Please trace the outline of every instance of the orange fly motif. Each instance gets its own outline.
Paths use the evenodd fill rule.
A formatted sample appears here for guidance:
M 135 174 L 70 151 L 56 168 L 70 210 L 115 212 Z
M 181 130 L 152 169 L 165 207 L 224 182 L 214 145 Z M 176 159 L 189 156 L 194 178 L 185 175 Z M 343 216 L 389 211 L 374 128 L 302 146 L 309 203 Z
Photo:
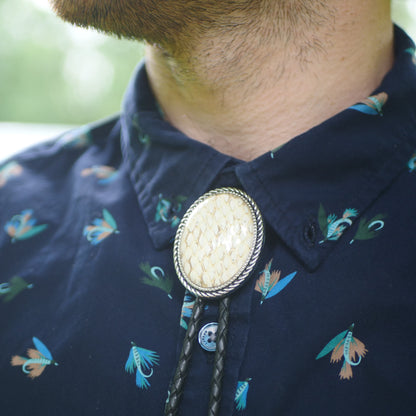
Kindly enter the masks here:
M 262 294 L 260 304 L 262 304 L 265 300 L 270 298 L 276 295 L 286 287 L 290 283 L 297 273 L 296 271 L 290 274 L 284 278 L 280 280 L 281 272 L 280 270 L 271 271 L 271 267 L 273 259 L 271 259 L 266 265 L 264 269 L 260 274 L 255 286 L 255 290 Z
M 40 376 L 48 365 L 54 364 L 53 365 L 57 366 L 58 364 L 53 358 L 50 352 L 46 346 L 37 338 L 33 337 L 32 339 L 34 344 L 37 349 L 27 349 L 28 358 L 16 355 L 12 357 L 11 362 L 11 366 L 22 366 L 22 371 L 27 374 L 29 378 L 33 379 Z
M 14 177 L 15 176 L 19 176 L 23 171 L 23 169 L 21 165 L 14 161 L 10 161 L 2 167 L 0 169 L 0 188 L 4 186 L 10 178 Z
M 344 357 L 344 361 L 339 374 L 341 379 L 350 379 L 353 377 L 352 368 L 358 366 L 361 362 L 362 359 L 366 354 L 368 352 L 364 344 L 359 340 L 353 336 L 353 332 L 354 324 L 352 324 L 349 329 L 339 334 L 330 341 L 317 356 L 316 359 L 317 360 L 332 352 L 330 360 L 331 363 L 339 362 Z
M 116 178 L 118 173 L 116 169 L 113 167 L 102 165 L 93 165 L 92 167 L 88 168 L 82 170 L 81 175 L 85 177 L 85 176 L 94 175 L 98 178 L 98 183 L 103 185 L 111 182 Z
M 19 214 L 12 217 L 10 221 L 7 222 L 4 228 L 7 233 L 11 238 L 12 243 L 30 238 L 40 233 L 45 230 L 48 226 L 47 224 L 37 225 L 37 220 L 33 216 L 33 210 L 28 209 L 23 211 Z
M 115 220 L 108 210 L 103 209 L 103 218 L 97 218 L 93 220 L 93 225 L 89 225 L 84 227 L 83 234 L 92 245 L 96 245 L 102 242 L 106 238 L 112 234 L 118 234 L 119 232 L 117 229 L 117 224 Z
M 380 92 L 379 94 L 368 97 L 362 101 L 350 107 L 350 109 L 356 110 L 366 114 L 383 116 L 383 107 L 388 99 L 388 94 L 384 92 Z

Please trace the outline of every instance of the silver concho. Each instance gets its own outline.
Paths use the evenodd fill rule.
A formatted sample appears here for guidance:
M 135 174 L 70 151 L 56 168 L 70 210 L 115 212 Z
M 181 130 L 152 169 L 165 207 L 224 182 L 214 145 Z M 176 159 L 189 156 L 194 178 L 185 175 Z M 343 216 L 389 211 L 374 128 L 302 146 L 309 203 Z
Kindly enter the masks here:
M 174 262 L 177 275 L 184 286 L 192 293 L 197 296 L 210 299 L 223 297 L 238 288 L 245 280 L 255 266 L 263 244 L 264 229 L 261 215 L 256 204 L 246 193 L 234 188 L 219 188 L 205 194 L 192 204 L 184 216 L 177 230 L 174 245 Z

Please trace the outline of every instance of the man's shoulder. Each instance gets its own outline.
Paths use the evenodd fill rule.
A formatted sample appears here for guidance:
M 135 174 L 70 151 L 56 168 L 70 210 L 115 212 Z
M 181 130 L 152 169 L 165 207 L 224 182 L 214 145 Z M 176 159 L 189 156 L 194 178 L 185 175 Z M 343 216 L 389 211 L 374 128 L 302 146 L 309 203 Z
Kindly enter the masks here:
M 0 163 L 0 168 L 12 160 L 19 160 L 23 162 L 28 162 L 32 160 L 46 159 L 58 157 L 77 157 L 91 146 L 101 146 L 112 133 L 115 133 L 119 122 L 119 114 L 111 117 L 89 124 L 71 129 L 50 140 L 45 141 L 30 147 Z
M 96 166 L 109 164 L 109 159 L 114 158 L 113 148 L 117 154 L 119 147 L 119 116 L 115 116 L 96 123 L 73 129 L 56 138 L 29 148 L 0 163 L 0 208 L 3 212 L 7 207 L 24 205 L 28 201 L 35 201 L 45 203 L 52 200 L 71 198 L 73 191 L 86 169 Z

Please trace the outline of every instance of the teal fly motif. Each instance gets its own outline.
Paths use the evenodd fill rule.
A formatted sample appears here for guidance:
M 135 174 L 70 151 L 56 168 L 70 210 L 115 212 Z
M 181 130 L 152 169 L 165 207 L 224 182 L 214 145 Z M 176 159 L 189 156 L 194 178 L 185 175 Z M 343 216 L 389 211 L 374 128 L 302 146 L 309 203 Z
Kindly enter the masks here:
M 270 156 L 273 160 L 275 158 L 275 154 L 285 145 L 283 144 L 275 148 L 270 151 Z
M 280 270 L 275 270 L 271 272 L 271 266 L 273 259 L 266 264 L 264 270 L 260 274 L 255 286 L 255 290 L 262 294 L 260 304 L 262 304 L 265 300 L 270 298 L 276 295 L 284 289 L 292 280 L 296 276 L 297 272 L 296 271 L 290 274 L 284 278 L 280 280 L 281 272 Z
M 142 277 L 141 280 L 144 284 L 151 286 L 156 287 L 166 292 L 169 298 L 172 299 L 171 293 L 173 286 L 173 279 L 170 277 L 165 275 L 163 269 L 157 266 L 152 267 L 147 263 L 141 263 L 139 266 L 142 271 L 146 273 L 147 277 Z
M 158 195 L 159 200 L 156 208 L 155 221 L 157 222 L 162 221 L 166 223 L 170 223 L 173 228 L 177 226 L 181 220 L 179 215 L 182 210 L 183 202 L 188 198 L 183 196 L 178 196 L 174 198 L 164 198 L 162 194 Z
M 93 225 L 89 225 L 84 227 L 83 234 L 92 245 L 96 245 L 102 242 L 106 238 L 112 234 L 118 234 L 119 232 L 117 229 L 117 224 L 113 217 L 107 209 L 103 209 L 103 219 L 97 218 L 93 220 Z
M 189 328 L 185 319 L 189 319 L 191 317 L 196 298 L 195 296 L 191 294 L 187 289 L 185 292 L 182 308 L 180 320 L 180 326 L 186 330 Z
M 136 385 L 141 389 L 147 389 L 150 385 L 148 380 L 153 374 L 153 366 L 158 365 L 159 357 L 157 353 L 153 351 L 138 347 L 134 342 L 130 342 L 132 346 L 125 367 L 125 371 L 130 374 L 133 374 L 136 369 Z
M 375 216 L 371 219 L 369 221 L 364 217 L 360 220 L 357 231 L 354 237 L 350 242 L 351 245 L 355 240 L 365 240 L 372 239 L 378 236 L 379 231 L 383 229 L 385 224 L 383 220 L 386 216 L 381 214 Z
M 184 300 L 183 301 L 180 320 L 180 326 L 186 330 L 188 329 L 187 320 L 191 317 L 196 299 L 196 297 L 187 290 L 185 290 Z M 205 305 L 204 309 L 205 311 L 209 309 L 209 305 Z
M 318 214 L 318 220 L 322 234 L 324 235 L 324 239 L 320 243 L 320 244 L 328 240 L 338 240 L 341 236 L 345 230 L 347 228 L 352 225 L 352 219 L 358 215 L 358 210 L 350 208 L 345 210 L 341 218 L 338 218 L 335 214 L 331 214 L 327 216 L 326 211 L 321 203 Z
M 139 122 L 139 118 L 138 114 L 134 114 L 132 121 L 132 125 L 137 131 L 137 135 L 139 142 L 145 146 L 146 148 L 150 146 L 151 142 L 150 136 L 149 135 L 144 133 L 141 127 Z
M 316 360 L 321 358 L 332 352 L 330 360 L 331 363 L 338 362 L 343 358 L 344 360 L 340 373 L 339 372 L 340 379 L 349 379 L 353 377 L 352 368 L 357 366 L 361 363 L 362 357 L 364 357 L 368 351 L 367 350 L 362 342 L 353 336 L 354 323 L 349 328 L 349 329 L 342 332 L 332 339 L 322 350 L 317 356 Z
M 29 358 L 18 356 L 16 355 L 12 357 L 11 362 L 11 366 L 22 366 L 22 371 L 27 374 L 29 378 L 33 379 L 40 376 L 43 372 L 47 365 L 52 365 L 58 366 L 58 364 L 53 358 L 50 352 L 46 346 L 37 338 L 33 337 L 32 339 L 36 349 L 28 349 L 27 353 Z
M 7 222 L 4 229 L 11 238 L 12 243 L 18 241 L 27 239 L 36 235 L 40 233 L 45 230 L 49 226 L 46 224 L 40 225 L 36 225 L 37 221 L 36 219 L 32 218 L 33 210 L 24 210 L 19 214 L 12 217 L 10 221 Z
M 410 56 L 411 54 L 413 64 L 415 64 L 416 66 L 416 59 L 415 52 L 415 48 L 412 47 L 410 48 L 405 49 L 405 52 L 409 54 Z
M 238 381 L 237 388 L 235 395 L 236 410 L 243 410 L 246 408 L 247 402 L 247 395 L 249 387 L 249 383 L 251 380 L 251 378 L 248 378 L 244 381 Z
M 103 185 L 107 184 L 111 182 L 117 177 L 118 171 L 113 167 L 102 165 L 93 165 L 92 167 L 88 168 L 82 170 L 81 175 L 85 177 L 85 176 L 94 175 L 98 178 L 98 183 L 102 185 Z
M 33 284 L 28 284 L 25 280 L 18 276 L 13 276 L 8 283 L 0 283 L 0 296 L 5 303 L 9 302 L 15 298 L 18 294 L 27 289 L 33 289 Z
M 361 102 L 354 105 L 349 108 L 355 110 L 356 110 L 366 114 L 383 116 L 383 107 L 387 101 L 388 96 L 384 91 L 376 95 L 372 96 L 365 99 Z
M 416 169 L 416 151 L 412 156 L 408 163 L 409 171 L 412 172 Z
M 0 188 L 4 186 L 7 183 L 10 178 L 18 176 L 23 172 L 23 169 L 21 165 L 14 161 L 10 161 L 0 168 Z

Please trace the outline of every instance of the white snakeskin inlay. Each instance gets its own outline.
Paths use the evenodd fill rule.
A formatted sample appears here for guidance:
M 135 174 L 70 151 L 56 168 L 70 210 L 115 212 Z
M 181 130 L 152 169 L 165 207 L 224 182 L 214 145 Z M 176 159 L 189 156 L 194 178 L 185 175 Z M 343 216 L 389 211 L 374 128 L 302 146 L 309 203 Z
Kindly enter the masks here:
M 251 257 L 256 240 L 256 226 L 249 206 L 240 196 L 226 193 L 211 196 L 197 206 L 189 218 L 183 233 L 179 250 L 184 273 L 189 281 L 202 288 L 213 288 L 225 285 L 242 271 Z

